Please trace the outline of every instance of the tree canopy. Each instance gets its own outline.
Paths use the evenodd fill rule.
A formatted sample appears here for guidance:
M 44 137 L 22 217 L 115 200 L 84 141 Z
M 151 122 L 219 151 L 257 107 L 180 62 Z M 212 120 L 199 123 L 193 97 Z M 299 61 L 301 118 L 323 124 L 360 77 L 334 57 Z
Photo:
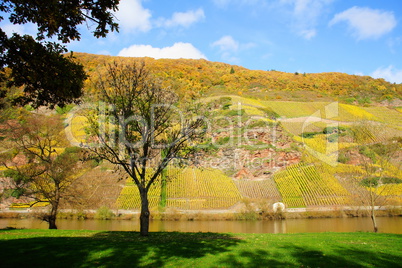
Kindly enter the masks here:
M 61 200 L 67 201 L 78 198 L 79 193 L 72 190 L 72 186 L 78 177 L 77 175 L 83 167 L 80 160 L 82 149 L 77 147 L 72 147 L 64 148 L 68 143 L 64 136 L 60 134 L 64 127 L 61 118 L 57 116 L 47 116 L 35 114 L 28 114 L 25 118 L 23 117 L 19 120 L 10 120 L 1 126 L 3 130 L 3 136 L 13 149 L 5 151 L 0 154 L 0 163 L 7 168 L 2 175 L 5 177 L 11 178 L 9 190 L 11 196 L 18 198 L 21 196 L 33 199 L 37 202 L 48 202 L 51 210 L 42 215 L 42 219 L 49 223 L 49 229 L 57 229 L 56 219 Z
M 47 0 L 4 0 L 0 5 L 0 12 L 8 15 L 9 22 L 13 24 L 21 24 L 32 23 L 36 25 L 38 30 L 36 37 L 14 33 L 11 37 L 0 28 L 0 81 L 7 80 L 6 87 L 22 87 L 23 95 L 14 99 L 17 103 L 25 104 L 29 103 L 36 107 L 44 105 L 52 107 L 56 105 L 63 106 L 67 103 L 77 101 L 82 94 L 83 81 L 87 78 L 82 65 L 76 62 L 72 56 L 66 56 L 62 54 L 68 51 L 61 43 L 67 43 L 74 40 L 80 40 L 81 35 L 78 27 L 82 24 L 89 21 L 96 26 L 93 35 L 98 38 L 106 36 L 109 32 L 118 30 L 118 25 L 114 21 L 113 11 L 117 10 L 119 0 L 71 0 L 67 1 Z M 47 41 L 46 38 L 52 38 L 56 37 L 59 43 Z M 4 20 L 4 16 L 0 16 L 0 21 Z

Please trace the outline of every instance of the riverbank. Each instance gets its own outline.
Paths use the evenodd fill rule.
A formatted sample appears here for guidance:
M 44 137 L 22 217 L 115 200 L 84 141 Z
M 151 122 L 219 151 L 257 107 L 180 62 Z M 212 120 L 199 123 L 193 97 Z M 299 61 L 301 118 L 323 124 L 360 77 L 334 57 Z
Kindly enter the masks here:
M 140 237 L 137 232 L 125 232 L 46 230 L 27 230 L 0 230 L 0 255 L 2 267 L 144 267 L 277 267 L 399 267 L 402 257 L 402 235 L 392 234 L 356 233 L 321 233 L 299 234 L 255 234 L 155 232 L 148 237 Z
M 288 219 L 325 218 L 370 217 L 370 207 L 356 206 L 343 206 L 341 207 L 320 207 L 298 208 L 288 208 L 283 211 L 274 212 L 272 211 L 257 211 L 248 209 L 236 210 L 231 209 L 223 210 L 188 210 L 166 209 L 165 211 L 151 210 L 151 220 L 181 221 L 190 220 L 188 221 L 221 220 L 265 220 Z M 139 219 L 140 212 L 131 210 L 111 209 L 104 207 L 97 210 L 86 210 L 60 209 L 58 215 L 58 219 L 108 219 L 131 220 L 135 220 Z M 40 218 L 40 215 L 44 212 L 44 208 L 16 209 L 7 209 L 0 209 L 0 218 Z M 377 217 L 389 217 L 391 216 L 402 217 L 402 206 L 383 206 L 381 207 L 375 207 Z
M 150 220 L 150 232 L 188 232 L 239 233 L 312 233 L 335 232 L 343 233 L 346 232 L 369 232 L 373 231 L 372 220 L 368 217 L 350 217 L 346 218 L 324 218 L 302 219 L 268 220 L 234 220 L 230 221 L 224 220 L 182 221 L 172 221 Z M 57 219 L 57 225 L 60 230 L 91 230 L 100 231 L 104 230 L 113 231 L 129 231 L 136 232 L 140 230 L 140 224 L 139 220 L 106 220 L 88 219 L 84 220 L 72 219 Z M 13 218 L 5 219 L 0 219 L 0 229 L 4 228 L 31 229 L 48 229 L 48 224 L 42 220 L 33 218 L 17 219 Z M 383 233 L 389 233 L 402 234 L 402 217 L 377 217 L 377 223 L 379 228 L 378 232 Z

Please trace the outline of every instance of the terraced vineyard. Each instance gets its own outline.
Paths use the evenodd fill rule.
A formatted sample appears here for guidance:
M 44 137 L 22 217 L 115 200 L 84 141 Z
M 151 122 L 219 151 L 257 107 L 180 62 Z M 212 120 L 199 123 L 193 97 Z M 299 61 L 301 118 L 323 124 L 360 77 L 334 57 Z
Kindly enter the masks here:
M 183 170 L 173 168 L 168 170 L 167 197 L 167 207 L 181 209 L 213 209 L 228 208 L 234 205 L 241 200 L 241 196 L 232 179 L 228 177 L 218 170 L 205 170 L 189 168 Z M 117 200 L 118 207 L 124 209 L 140 209 L 140 199 L 137 187 L 129 180 Z M 160 199 L 160 180 L 151 187 L 148 195 L 149 199 L 150 208 L 157 209 Z
M 357 196 L 367 195 L 368 190 L 360 185 L 357 180 L 341 175 L 342 179 L 337 179 L 333 174 L 355 174 L 362 173 L 361 169 L 348 165 L 340 165 L 340 167 L 332 168 L 324 165 L 317 167 L 313 165 L 296 164 L 276 173 L 272 179 L 257 180 L 231 179 L 218 170 L 204 170 L 189 168 L 184 170 L 176 169 L 169 169 L 168 173 L 167 196 L 167 207 L 188 210 L 211 209 L 228 209 L 245 198 L 256 199 L 264 199 L 270 203 L 281 201 L 288 207 L 305 207 L 355 205 L 362 205 Z M 140 199 L 137 188 L 129 179 L 117 200 L 117 207 L 123 209 L 140 209 Z M 157 209 L 160 201 L 160 183 L 156 182 L 150 189 L 149 196 L 150 208 Z M 389 185 L 390 190 L 381 194 L 390 196 L 391 200 L 402 201 L 402 184 Z
M 338 116 L 333 118 L 340 121 L 342 121 L 355 122 L 361 120 L 377 120 L 377 119 L 374 115 L 360 107 L 353 105 L 343 104 L 339 104 L 338 112 Z
M 327 102 L 297 102 L 291 101 L 287 102 L 277 101 L 264 101 L 262 103 L 274 110 L 278 114 L 283 117 L 287 118 L 312 116 L 313 114 L 317 113 L 316 117 L 320 111 L 324 111 L 325 106 L 331 103 Z
M 298 164 L 289 167 L 285 170 L 276 174 L 274 177 L 275 181 L 282 196 L 282 201 L 289 207 L 323 206 L 332 205 L 345 205 L 350 203 L 350 194 L 338 181 L 335 177 L 327 173 L 319 174 L 313 165 Z
M 285 129 L 290 133 L 297 136 L 302 134 L 304 132 L 319 132 L 323 130 L 327 125 L 327 124 L 319 122 L 309 123 L 304 122 L 306 121 L 292 121 L 288 120 L 290 121 L 281 121 L 281 126 Z
M 322 119 L 327 119 L 342 122 L 353 122 L 361 120 L 370 120 L 382 122 L 386 122 L 389 124 L 396 124 L 400 126 L 402 117 L 400 108 L 392 109 L 385 107 L 363 107 L 335 102 L 297 102 L 291 101 L 287 102 L 281 101 L 262 101 L 261 103 L 272 109 L 283 118 L 289 118 L 316 117 Z
M 242 196 L 247 198 L 254 199 L 266 199 L 272 202 L 277 202 L 282 200 L 281 196 L 278 190 L 275 182 L 273 179 L 255 180 L 249 180 L 239 179 L 234 181 Z
M 377 188 L 375 192 L 379 195 L 386 196 L 387 196 L 387 202 L 388 200 L 390 204 L 394 203 L 395 204 L 401 204 L 402 202 L 402 184 L 397 184 L 395 185 L 384 185 Z
M 378 120 L 382 122 L 385 122 L 389 124 L 395 124 L 401 126 L 402 126 L 401 115 L 401 113 L 394 109 L 390 109 L 385 107 L 363 107 L 364 110 L 372 114 Z
M 362 185 L 362 180 L 367 176 L 367 172 L 363 167 L 343 164 L 338 164 L 335 168 L 328 165 L 322 165 L 321 168 L 325 170 L 324 173 L 335 174 L 335 175 L 340 183 L 351 195 L 352 200 L 349 204 L 357 206 L 362 205 L 369 205 L 370 199 L 369 191 L 373 190 L 375 194 L 386 197 L 386 201 L 380 197 L 381 203 L 377 205 L 402 205 L 402 183 L 394 183 L 379 185 L 378 187 L 371 189 Z M 380 172 L 378 173 L 371 173 L 371 176 L 376 177 L 391 177 L 402 178 L 402 171 L 397 169 L 397 168 L 389 163 L 384 163 Z

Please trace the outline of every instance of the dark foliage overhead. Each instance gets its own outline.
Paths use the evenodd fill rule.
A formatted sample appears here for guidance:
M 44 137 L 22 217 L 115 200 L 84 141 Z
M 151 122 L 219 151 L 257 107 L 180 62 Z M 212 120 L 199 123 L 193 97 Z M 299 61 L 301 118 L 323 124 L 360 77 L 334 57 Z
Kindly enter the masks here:
M 7 55 L 9 56 L 5 60 L 6 65 L 11 69 L 10 80 L 8 80 L 7 86 L 24 87 L 24 94 L 13 100 L 22 105 L 30 103 L 35 107 L 42 106 L 48 106 L 52 108 L 56 105 L 61 106 L 78 99 L 82 93 L 83 82 L 87 77 L 83 69 L 82 65 L 75 63 L 72 56 L 63 56 L 64 49 L 60 44 L 47 42 L 42 44 L 35 41 L 31 36 L 25 35 L 23 36 L 15 35 L 7 40 L 8 50 Z
M 57 37 L 58 42 L 67 43 L 73 40 L 80 40 L 80 33 L 77 26 L 87 22 L 95 26 L 93 33 L 94 37 L 105 37 L 109 32 L 118 30 L 118 25 L 114 21 L 113 11 L 116 11 L 119 0 L 72 0 L 68 1 L 48 0 L 4 0 L 0 5 L 0 11 L 8 15 L 8 20 L 13 24 L 20 24 L 33 23 L 37 25 L 37 33 L 36 37 L 26 35 L 22 36 L 15 34 L 9 36 L 0 28 L 0 79 L 7 81 L 6 86 L 22 87 L 24 94 L 14 100 L 20 104 L 30 103 L 35 107 L 45 105 L 52 108 L 56 105 L 63 106 L 68 103 L 77 101 L 82 93 L 83 82 L 86 77 L 82 65 L 74 61 L 72 56 L 66 57 L 61 54 L 66 52 L 65 47 L 57 43 L 44 41 L 48 38 Z M 0 17 L 1 22 L 5 17 Z

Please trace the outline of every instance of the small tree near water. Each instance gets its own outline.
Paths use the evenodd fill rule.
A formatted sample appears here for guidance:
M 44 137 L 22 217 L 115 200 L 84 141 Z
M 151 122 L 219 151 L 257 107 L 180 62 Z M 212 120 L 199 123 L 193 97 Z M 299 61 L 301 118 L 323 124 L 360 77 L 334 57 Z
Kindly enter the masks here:
M 2 153 L 0 157 L 1 163 L 7 169 L 3 172 L 3 176 L 10 178 L 10 185 L 7 190 L 10 195 L 17 198 L 22 197 L 28 197 L 35 200 L 32 204 L 42 202 L 49 203 L 50 211 L 44 213 L 41 218 L 49 223 L 49 229 L 57 229 L 56 220 L 61 201 L 74 199 L 78 196 L 72 190 L 73 182 L 76 180 L 78 171 L 80 167 L 80 156 L 82 149 L 77 147 L 65 148 L 67 144 L 63 132 L 64 127 L 60 119 L 56 116 L 46 116 L 33 114 L 23 119 L 17 120 L 10 120 L 2 125 L 2 134 L 6 141 L 11 145 L 12 149 Z
M 96 88 L 100 94 L 100 100 L 105 103 L 94 109 L 89 117 L 90 126 L 89 130 L 92 143 L 87 144 L 88 148 L 99 157 L 106 160 L 120 168 L 131 178 L 138 188 L 141 199 L 140 232 L 142 236 L 148 235 L 150 215 L 148 197 L 148 192 L 151 186 L 160 176 L 169 163 L 174 159 L 187 159 L 192 154 L 191 143 L 197 142 L 203 133 L 201 129 L 203 122 L 199 117 L 192 115 L 191 119 L 187 119 L 183 110 L 178 108 L 179 98 L 175 93 L 161 86 L 160 82 L 149 73 L 144 64 L 133 63 L 129 64 L 115 63 L 107 66 L 107 73 L 100 76 L 96 84 Z
M 386 204 L 391 190 L 394 185 L 402 182 L 402 178 L 398 178 L 400 175 L 400 163 L 393 163 L 392 159 L 396 158 L 402 150 L 402 142 L 401 138 L 394 138 L 387 140 L 378 140 L 378 137 L 387 137 L 387 130 L 386 126 L 367 121 L 363 121 L 353 126 L 352 133 L 355 142 L 359 145 L 360 167 L 363 171 L 356 175 L 360 182 L 360 187 L 362 186 L 368 190 L 360 192 L 359 197 L 362 204 L 369 208 L 370 217 L 373 225 L 373 231 L 378 233 L 378 226 L 376 216 L 376 207 L 380 207 Z

